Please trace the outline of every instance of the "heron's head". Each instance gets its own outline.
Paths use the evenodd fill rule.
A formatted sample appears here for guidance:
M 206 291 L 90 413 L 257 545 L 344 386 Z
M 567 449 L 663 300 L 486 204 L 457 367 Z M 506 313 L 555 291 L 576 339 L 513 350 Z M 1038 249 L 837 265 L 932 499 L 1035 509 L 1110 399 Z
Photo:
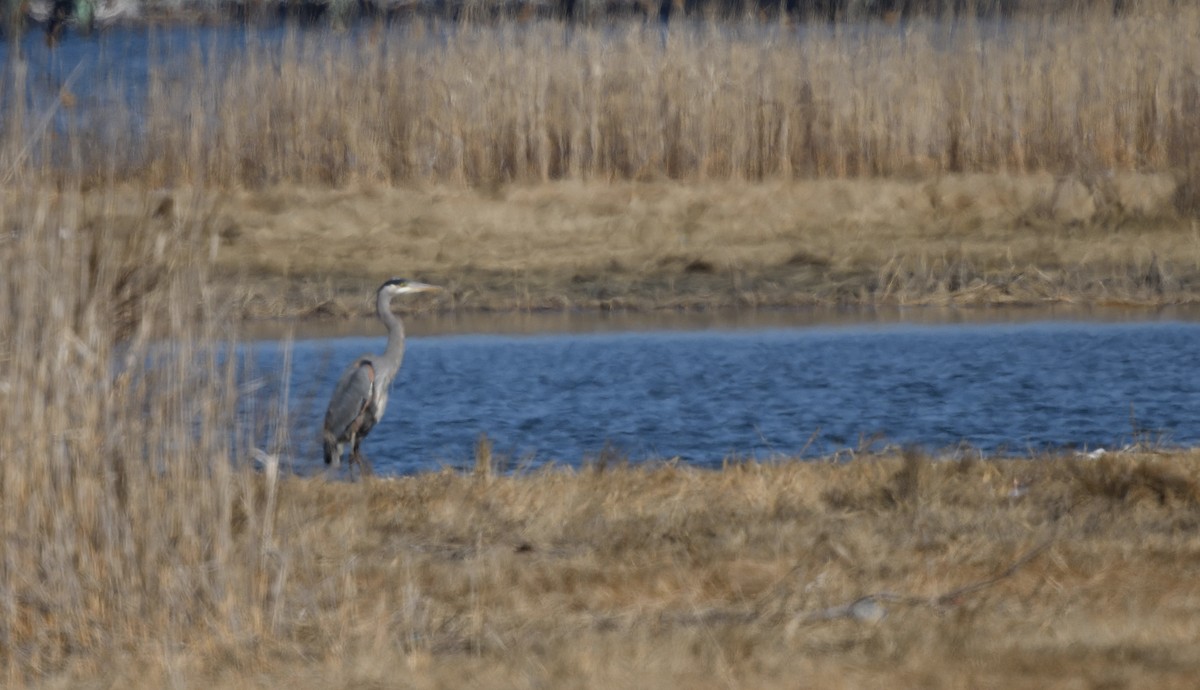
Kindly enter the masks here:
M 437 291 L 443 289 L 439 287 L 424 283 L 403 278 L 392 278 L 384 283 L 379 289 L 379 292 L 385 292 L 392 296 L 422 292 Z

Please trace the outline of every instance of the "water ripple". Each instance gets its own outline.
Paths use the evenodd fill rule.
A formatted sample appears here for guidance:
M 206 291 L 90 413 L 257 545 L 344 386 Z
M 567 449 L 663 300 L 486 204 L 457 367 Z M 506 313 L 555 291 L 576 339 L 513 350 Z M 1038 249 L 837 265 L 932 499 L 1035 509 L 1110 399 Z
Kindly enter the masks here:
M 652 332 L 518 336 L 443 336 L 412 339 L 385 418 L 363 445 L 380 472 L 401 473 L 469 464 L 480 433 L 491 438 L 496 454 L 527 464 L 580 461 L 609 447 L 634 458 L 671 457 L 710 466 L 730 456 L 763 458 L 786 454 L 826 455 L 868 441 L 940 448 L 968 444 L 990 454 L 1035 449 L 1114 447 L 1145 438 L 1188 446 L 1200 439 L 1194 413 L 1200 402 L 1200 324 L 1180 322 L 1101 324 L 1076 322 L 987 325 L 822 327 L 740 331 Z M 293 453 L 301 470 L 319 463 L 318 431 L 326 399 L 342 365 L 360 353 L 381 349 L 382 337 L 297 341 L 293 348 Z M 277 367 L 277 347 L 262 342 L 253 349 L 259 368 Z

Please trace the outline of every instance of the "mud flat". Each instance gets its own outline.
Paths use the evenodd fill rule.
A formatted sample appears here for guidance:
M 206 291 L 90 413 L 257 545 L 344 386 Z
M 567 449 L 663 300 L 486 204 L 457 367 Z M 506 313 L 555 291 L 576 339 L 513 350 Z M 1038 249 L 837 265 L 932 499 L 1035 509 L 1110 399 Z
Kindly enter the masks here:
M 1177 185 L 1171 176 L 1129 173 L 1086 183 L 1074 177 L 981 175 L 949 176 L 924 180 L 825 180 L 778 183 L 560 183 L 490 189 L 368 187 L 336 191 L 298 188 L 221 196 L 212 228 L 217 270 L 231 303 L 244 318 L 338 318 L 369 315 L 369 294 L 382 279 L 399 273 L 448 286 L 442 298 L 419 300 L 401 308 L 438 311 L 548 310 L 687 310 L 835 305 L 1040 305 L 1060 303 L 1145 306 L 1192 303 L 1200 296 L 1200 238 L 1195 222 L 1173 210 Z

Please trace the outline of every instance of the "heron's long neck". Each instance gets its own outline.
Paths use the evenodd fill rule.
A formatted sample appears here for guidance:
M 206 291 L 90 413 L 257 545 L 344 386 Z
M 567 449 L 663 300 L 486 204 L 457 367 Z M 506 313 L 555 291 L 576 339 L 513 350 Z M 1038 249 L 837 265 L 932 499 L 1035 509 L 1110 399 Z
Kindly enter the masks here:
M 386 350 L 383 358 L 397 368 L 403 357 L 405 344 L 405 333 L 402 321 L 390 309 L 391 297 L 381 291 L 377 299 L 377 315 L 387 328 L 389 336 Z

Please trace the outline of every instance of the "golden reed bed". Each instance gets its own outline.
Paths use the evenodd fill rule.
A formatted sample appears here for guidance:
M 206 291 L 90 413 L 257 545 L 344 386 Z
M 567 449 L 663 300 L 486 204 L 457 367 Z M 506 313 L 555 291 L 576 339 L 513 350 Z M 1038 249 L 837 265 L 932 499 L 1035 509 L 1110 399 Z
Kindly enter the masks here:
M 18 70 L 8 87 L 29 94 L 8 115 L 0 148 L 7 180 L 36 173 L 39 147 L 73 149 L 74 173 L 90 180 L 115 175 L 153 185 L 199 184 L 224 188 L 375 182 L 406 184 L 441 182 L 479 186 L 559 180 L 744 180 L 897 176 L 908 178 L 951 173 L 1076 174 L 1088 185 L 1114 171 L 1179 173 L 1190 206 L 1195 186 L 1200 10 L 1150 3 L 1136 13 L 1082 12 L 1064 17 L 942 22 L 914 19 L 900 25 L 679 22 L 664 33 L 657 24 L 634 21 L 571 28 L 553 21 L 485 25 L 415 21 L 353 33 L 292 30 L 284 37 L 251 31 L 247 50 L 208 64 L 185 41 L 168 60 L 151 59 L 150 88 L 130 97 L 124 76 L 114 75 L 89 95 Z M 45 128 L 42 118 L 53 109 L 70 126 Z

